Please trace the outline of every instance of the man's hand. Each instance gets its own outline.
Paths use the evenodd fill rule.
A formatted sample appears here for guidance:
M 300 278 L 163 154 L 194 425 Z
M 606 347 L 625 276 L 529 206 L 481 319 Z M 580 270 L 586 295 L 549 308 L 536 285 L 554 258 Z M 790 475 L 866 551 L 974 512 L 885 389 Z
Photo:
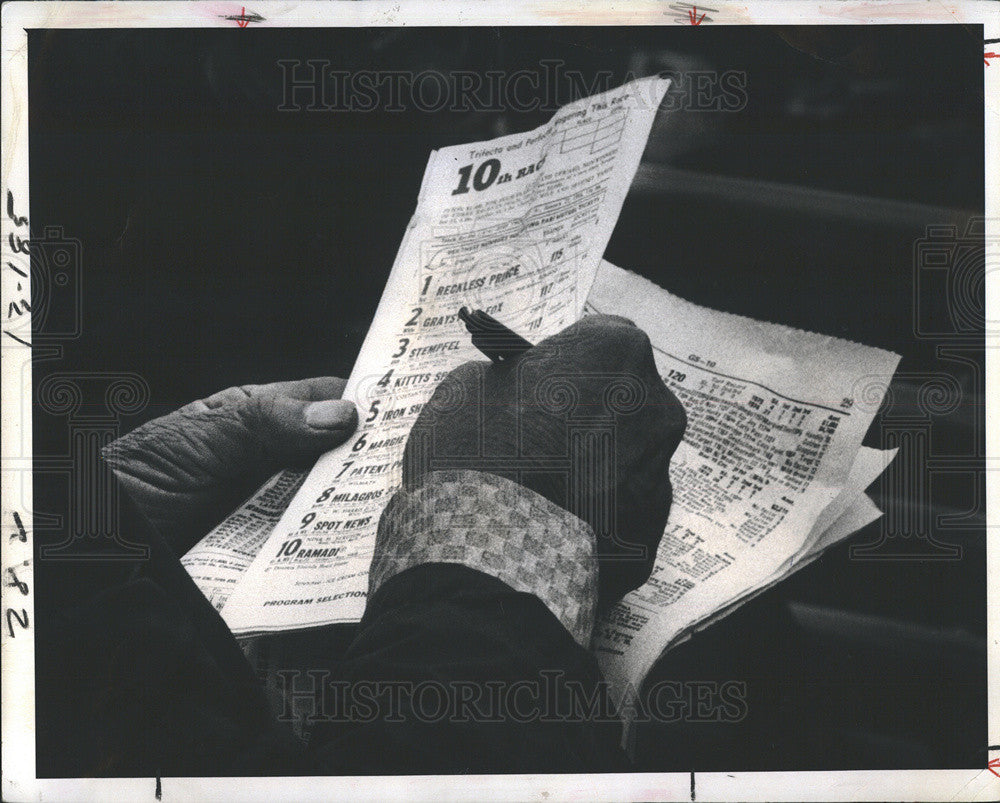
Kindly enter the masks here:
M 536 345 L 518 358 L 500 365 L 473 361 L 460 366 L 443 380 L 417 420 L 404 453 L 404 485 L 410 489 L 428 472 L 449 469 L 472 469 L 500 475 L 532 490 L 587 522 L 596 532 L 601 605 L 608 605 L 648 580 L 672 502 L 668 466 L 686 426 L 685 411 L 658 375 L 649 338 L 629 320 L 613 316 L 590 316 Z
M 353 403 L 341 399 L 346 380 L 333 377 L 230 388 L 147 423 L 104 448 L 104 455 L 137 507 L 180 554 L 276 471 L 283 468 L 305 468 L 321 454 L 345 441 L 357 428 L 357 413 Z

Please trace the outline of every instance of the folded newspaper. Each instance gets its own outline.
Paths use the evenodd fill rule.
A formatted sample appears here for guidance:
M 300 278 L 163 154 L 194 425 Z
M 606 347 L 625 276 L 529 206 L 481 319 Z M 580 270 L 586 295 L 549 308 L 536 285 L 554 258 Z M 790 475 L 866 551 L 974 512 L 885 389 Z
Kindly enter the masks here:
M 878 349 L 695 306 L 601 259 L 642 154 L 651 124 L 670 81 L 650 77 L 568 105 L 536 131 L 435 151 L 430 156 L 416 206 L 373 321 L 344 393 L 358 405 L 361 425 L 351 440 L 321 457 L 310 472 L 280 472 L 199 542 L 181 561 L 236 635 L 244 635 L 359 621 L 366 603 L 367 577 L 380 513 L 401 482 L 402 456 L 409 429 L 442 376 L 465 360 L 480 359 L 456 314 L 462 305 L 485 310 L 534 342 L 559 331 L 586 313 L 624 314 L 650 335 L 661 375 L 688 411 L 688 430 L 670 465 L 675 497 L 651 579 L 609 611 L 596 629 L 593 647 L 613 688 L 637 687 L 662 652 L 776 583 L 881 514 L 863 492 L 894 455 L 860 446 L 875 408 L 853 403 L 852 392 L 869 376 L 891 377 L 899 356 Z

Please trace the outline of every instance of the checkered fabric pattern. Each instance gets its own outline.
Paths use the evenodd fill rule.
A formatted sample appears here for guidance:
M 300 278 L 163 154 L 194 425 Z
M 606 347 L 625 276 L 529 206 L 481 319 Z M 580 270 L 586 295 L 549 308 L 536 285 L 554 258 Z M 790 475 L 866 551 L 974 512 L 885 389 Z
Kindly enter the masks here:
M 413 566 L 428 563 L 456 563 L 490 574 L 516 590 L 538 596 L 582 646 L 589 648 L 594 624 L 597 599 L 596 537 L 588 524 L 533 491 L 501 477 L 477 471 L 461 470 L 429 472 L 413 491 L 400 490 L 392 497 L 380 520 L 369 580 L 369 597 L 389 578 Z

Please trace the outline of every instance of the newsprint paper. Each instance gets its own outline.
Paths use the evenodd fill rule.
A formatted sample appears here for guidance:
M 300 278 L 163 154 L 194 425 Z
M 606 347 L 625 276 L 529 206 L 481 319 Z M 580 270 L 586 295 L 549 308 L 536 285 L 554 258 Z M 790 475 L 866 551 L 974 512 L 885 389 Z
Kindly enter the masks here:
M 1000 4 L 989 2 L 682 2 L 394 0 L 355 2 L 54 2 L 6 2 L 2 8 L 2 536 L 3 800 L 47 800 L 1000 800 L 997 406 L 1000 98 Z M 466 360 L 483 360 L 458 317 L 460 307 L 483 310 L 534 344 L 590 314 L 620 314 L 649 333 L 659 374 L 687 411 L 688 427 L 671 463 L 672 506 L 650 579 L 599 619 L 590 648 L 612 691 L 625 736 L 639 732 L 633 773 L 576 775 L 301 777 L 62 777 L 60 752 L 44 748 L 59 726 L 50 653 L 55 577 L 89 578 L 91 553 L 48 560 L 52 545 L 121 546 L 100 446 L 206 392 L 222 365 L 231 384 L 277 380 L 306 366 L 344 375 L 357 350 L 344 395 L 358 407 L 358 431 L 306 471 L 279 471 L 205 535 L 180 561 L 252 659 L 283 639 L 308 641 L 312 628 L 361 620 L 378 518 L 401 481 L 401 458 L 411 426 L 443 376 Z M 733 731 L 679 720 L 644 729 L 630 713 L 633 694 L 739 620 L 731 615 L 811 564 L 784 588 L 783 612 L 794 612 L 802 582 L 818 576 L 819 616 L 793 633 L 748 686 L 766 696 L 788 681 L 791 701 L 766 699 Z M 873 523 L 890 547 L 952 545 L 947 556 L 855 555 L 845 539 Z M 929 387 L 955 390 L 938 406 L 917 403 Z M 691 767 L 671 754 L 692 734 Z M 743 256 L 771 280 L 754 286 Z M 311 292 L 317 302 L 307 318 L 295 307 Z M 388 86 L 349 85 L 358 75 Z
M 895 453 L 860 447 L 876 408 L 856 403 L 853 394 L 867 377 L 892 375 L 899 355 L 850 342 L 735 316 L 689 304 L 639 277 L 604 262 L 587 301 L 588 311 L 626 315 L 650 335 L 658 370 L 689 416 L 686 434 L 671 463 L 671 481 L 676 493 L 650 581 L 619 603 L 596 628 L 595 647 L 606 675 L 620 689 L 635 689 L 666 647 L 721 612 L 731 612 L 736 605 L 810 561 L 822 550 L 878 517 L 879 511 L 862 492 L 888 464 Z
M 668 646 L 814 559 L 822 550 L 874 520 L 880 513 L 863 492 L 894 455 L 860 447 L 878 404 L 855 405 L 853 395 L 868 377 L 891 377 L 899 356 L 878 349 L 696 307 L 600 259 L 667 82 L 648 78 L 568 106 L 543 127 L 527 134 L 435 151 L 429 160 L 418 203 L 346 393 L 358 406 L 364 422 L 354 438 L 321 458 L 309 474 L 280 472 L 194 547 L 181 561 L 236 634 L 249 634 L 359 620 L 364 609 L 368 571 L 379 514 L 401 481 L 402 452 L 411 425 L 438 381 L 452 368 L 477 355 L 456 313 L 459 303 L 482 309 L 534 340 L 558 331 L 588 311 L 629 317 L 650 335 L 660 373 L 688 413 L 688 430 L 670 468 L 676 495 L 651 579 L 614 608 L 597 628 L 594 647 L 621 702 Z
M 440 380 L 456 365 L 483 356 L 473 347 L 457 313 L 461 305 L 483 310 L 534 342 L 559 331 L 579 318 L 585 297 L 641 157 L 652 121 L 669 81 L 652 77 L 568 105 L 537 131 L 435 151 L 429 159 L 413 217 L 407 229 L 380 304 L 344 393 L 357 404 L 362 422 L 355 436 L 318 460 L 275 526 L 272 519 L 298 480 L 293 474 L 275 477 L 231 519 L 222 523 L 186 556 L 183 562 L 236 634 L 358 621 L 364 612 L 368 575 L 379 514 L 402 481 L 402 454 L 411 425 Z

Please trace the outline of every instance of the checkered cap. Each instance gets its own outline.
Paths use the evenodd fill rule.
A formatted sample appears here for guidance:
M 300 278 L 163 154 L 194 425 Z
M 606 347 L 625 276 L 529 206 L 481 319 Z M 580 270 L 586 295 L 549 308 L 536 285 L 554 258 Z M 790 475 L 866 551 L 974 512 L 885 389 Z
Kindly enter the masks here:
M 487 573 L 518 591 L 534 594 L 552 611 L 579 643 L 589 649 L 597 601 L 597 572 L 596 539 L 592 528 L 579 518 L 531 490 L 496 475 L 474 471 L 431 471 L 412 491 L 400 490 L 394 495 L 380 518 L 374 557 L 369 576 L 369 597 L 389 578 L 409 568 L 426 563 L 456 563 Z

